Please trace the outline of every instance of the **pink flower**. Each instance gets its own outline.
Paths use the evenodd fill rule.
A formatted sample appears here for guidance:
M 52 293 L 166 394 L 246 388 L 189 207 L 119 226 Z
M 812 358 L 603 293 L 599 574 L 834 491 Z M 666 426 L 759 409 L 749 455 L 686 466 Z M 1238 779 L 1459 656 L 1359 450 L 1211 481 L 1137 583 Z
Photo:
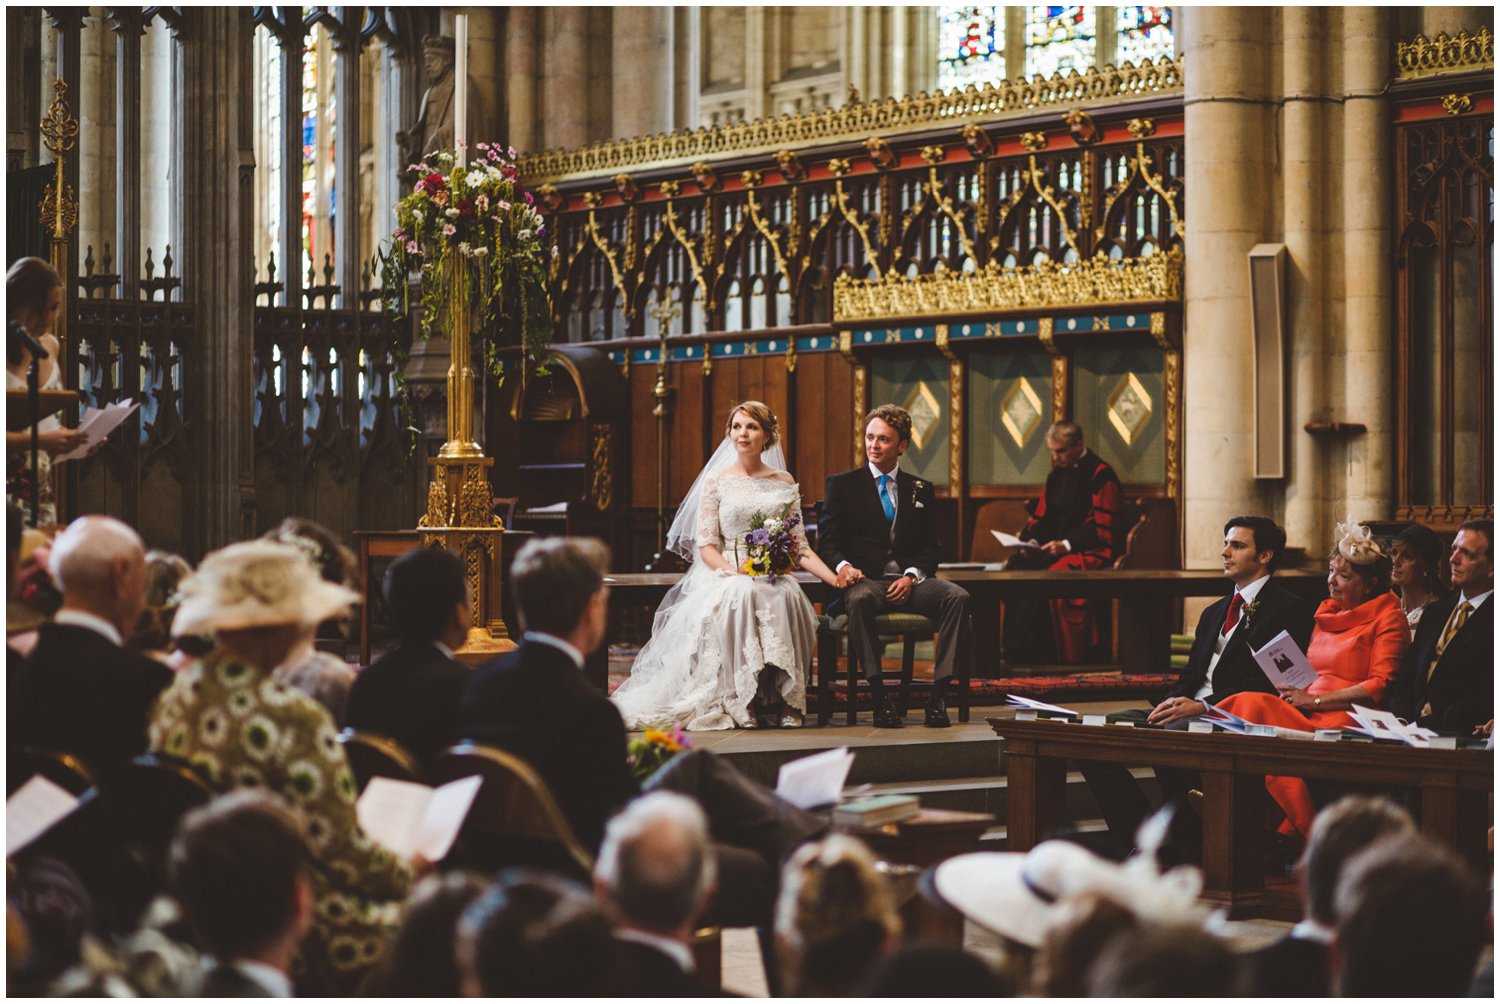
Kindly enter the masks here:
M 503 212 L 511 209 L 511 203 L 505 200 L 499 200 L 496 207 Z
M 533 205 L 533 199 L 532 195 L 530 191 L 523 192 L 524 199 L 528 206 Z
M 456 227 L 451 224 L 445 224 L 442 228 L 442 232 L 444 236 L 453 236 L 456 232 Z
M 420 253 L 416 240 L 408 240 L 406 243 L 406 249 L 409 254 L 416 254 Z

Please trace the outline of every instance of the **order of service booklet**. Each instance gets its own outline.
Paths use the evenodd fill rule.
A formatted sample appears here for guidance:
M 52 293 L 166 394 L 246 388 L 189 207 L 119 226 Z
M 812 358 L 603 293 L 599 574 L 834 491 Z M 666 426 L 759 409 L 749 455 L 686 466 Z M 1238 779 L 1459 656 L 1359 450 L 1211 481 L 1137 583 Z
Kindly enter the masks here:
M 1253 654 L 1255 660 L 1273 686 L 1307 689 L 1317 678 L 1317 674 L 1305 655 L 1287 631 L 1283 630 Z

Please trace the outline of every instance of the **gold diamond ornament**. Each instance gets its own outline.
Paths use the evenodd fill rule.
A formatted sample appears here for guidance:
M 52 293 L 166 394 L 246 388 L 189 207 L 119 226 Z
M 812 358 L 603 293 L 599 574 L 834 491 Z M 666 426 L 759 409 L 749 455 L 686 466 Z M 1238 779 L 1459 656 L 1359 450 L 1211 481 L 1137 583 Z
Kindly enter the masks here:
M 1142 433 L 1152 414 L 1153 404 L 1151 397 L 1134 373 L 1127 373 L 1108 398 L 1107 418 L 1125 443 L 1129 446 Z
M 912 418 L 912 428 L 911 439 L 913 444 L 919 450 L 923 448 L 924 441 L 934 432 L 941 417 L 940 410 L 936 396 L 925 381 L 920 381 L 903 405 Z
M 1000 411 L 1000 423 L 1018 447 L 1023 447 L 1038 427 L 1042 416 L 1042 402 L 1027 378 L 1023 376 L 1014 382 L 1002 400 Z

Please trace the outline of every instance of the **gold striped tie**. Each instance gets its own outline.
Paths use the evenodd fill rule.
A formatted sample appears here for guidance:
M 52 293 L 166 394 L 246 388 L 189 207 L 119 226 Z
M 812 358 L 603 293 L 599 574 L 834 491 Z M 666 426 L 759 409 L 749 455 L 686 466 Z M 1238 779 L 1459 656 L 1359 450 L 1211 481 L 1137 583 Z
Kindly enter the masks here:
M 1454 636 L 1461 630 L 1473 608 L 1471 603 L 1465 602 L 1455 608 L 1448 620 L 1434 652 L 1434 656 L 1427 669 L 1426 678 L 1429 682 L 1436 665 Z M 1420 714 L 1424 717 L 1432 713 L 1432 706 L 1429 700 L 1422 708 Z

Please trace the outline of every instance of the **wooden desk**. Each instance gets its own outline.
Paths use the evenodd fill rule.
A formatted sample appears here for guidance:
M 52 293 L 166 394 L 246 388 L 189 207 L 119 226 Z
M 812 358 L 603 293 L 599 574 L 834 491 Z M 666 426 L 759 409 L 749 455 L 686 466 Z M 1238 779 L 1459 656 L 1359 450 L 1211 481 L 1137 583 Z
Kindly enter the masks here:
M 1419 789 L 1423 832 L 1466 856 L 1486 875 L 1490 870 L 1487 842 L 1489 796 L 1493 789 L 1494 754 L 1480 750 L 1435 750 L 1346 741 L 1336 743 L 1113 726 L 1088 726 L 1053 720 L 1022 721 L 989 717 L 991 728 L 1006 741 L 1008 850 L 1025 851 L 1067 823 L 1064 786 L 1068 759 L 1198 770 L 1203 776 L 1204 898 L 1228 906 L 1233 917 L 1284 912 L 1286 904 L 1273 901 L 1265 892 L 1264 778 L 1267 773 Z
M 1163 672 L 1170 664 L 1172 602 L 1188 597 L 1218 597 L 1227 595 L 1232 586 L 1219 570 L 1124 570 L 1102 569 L 1077 571 L 1021 570 L 999 571 L 940 569 L 937 576 L 960 585 L 974 597 L 975 651 L 997 661 L 990 666 L 975 663 L 976 674 L 997 673 L 1000 648 L 996 618 L 984 615 L 1008 599 L 1076 597 L 1120 600 L 1122 604 L 1120 662 L 1126 672 Z M 678 573 L 621 573 L 610 576 L 611 602 L 621 605 L 655 605 L 681 577 Z M 1276 583 L 1307 596 L 1326 596 L 1326 576 L 1320 571 L 1283 571 L 1276 574 Z M 831 600 L 837 591 L 804 572 L 795 576 L 812 602 Z

